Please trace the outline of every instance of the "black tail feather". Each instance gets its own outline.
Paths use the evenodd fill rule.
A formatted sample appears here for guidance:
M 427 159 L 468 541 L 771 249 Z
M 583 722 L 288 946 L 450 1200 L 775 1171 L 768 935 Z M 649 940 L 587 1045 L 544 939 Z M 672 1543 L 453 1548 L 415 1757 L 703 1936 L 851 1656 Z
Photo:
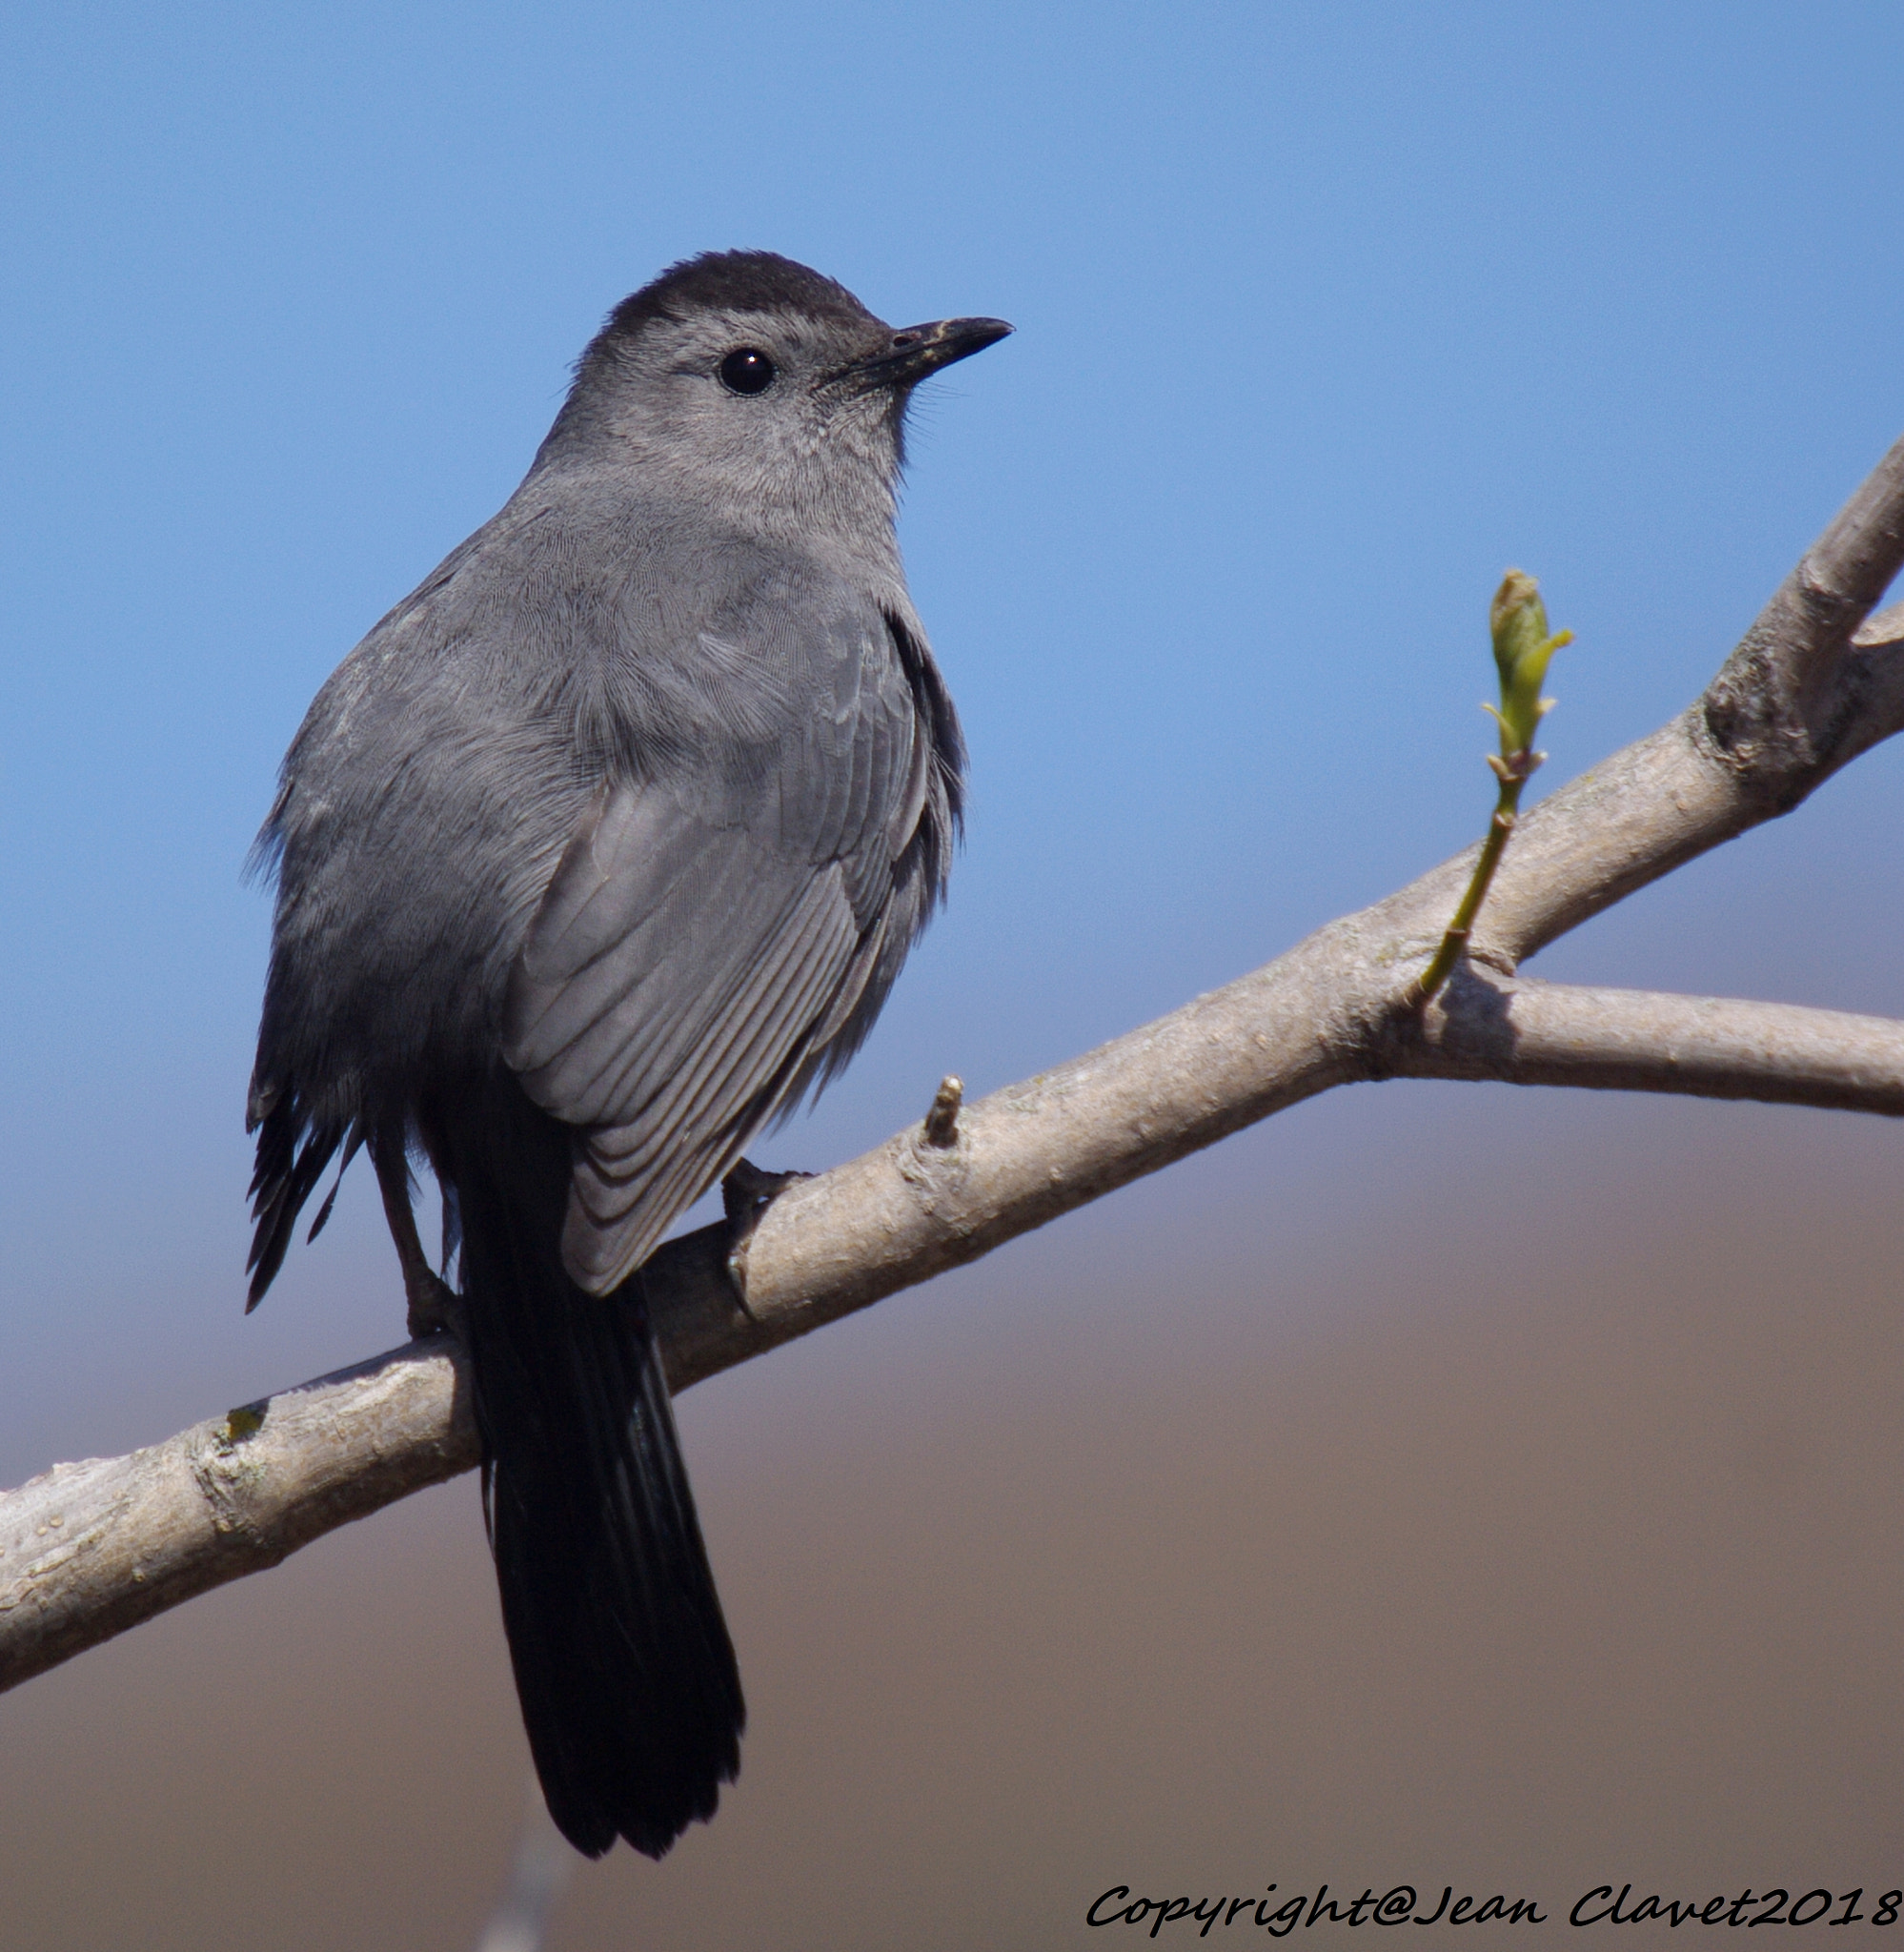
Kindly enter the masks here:
M 273 1107 L 256 1124 L 259 1138 L 251 1190 L 254 1232 L 246 1269 L 251 1276 L 246 1312 L 256 1308 L 278 1271 L 292 1241 L 297 1219 L 331 1158 L 344 1146 L 346 1167 L 359 1143 L 346 1123 L 317 1123 L 305 1129 L 296 1107 L 286 1102 Z M 327 1200 L 313 1230 L 314 1236 L 329 1214 L 331 1201 Z
M 609 1298 L 592 1297 L 569 1281 L 559 1263 L 560 1224 L 569 1180 L 569 1137 L 503 1080 L 477 1116 L 482 1130 L 444 1133 L 462 1229 L 462 1271 L 478 1421 L 485 1448 L 485 1497 L 507 1634 L 529 1741 L 553 1819 L 576 1848 L 598 1857 L 619 1837 L 649 1856 L 662 1856 L 689 1822 L 713 1815 L 721 1783 L 735 1779 L 745 1714 L 739 1675 L 700 1535 L 638 1273 Z

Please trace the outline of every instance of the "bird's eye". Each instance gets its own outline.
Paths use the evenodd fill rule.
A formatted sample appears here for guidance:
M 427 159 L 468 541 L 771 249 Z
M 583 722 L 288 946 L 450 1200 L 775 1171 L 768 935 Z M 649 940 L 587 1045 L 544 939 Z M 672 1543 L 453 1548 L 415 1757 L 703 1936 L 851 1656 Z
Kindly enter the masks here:
M 777 376 L 777 368 L 766 355 L 756 348 L 744 347 L 729 353 L 719 365 L 719 376 L 725 387 L 733 393 L 745 396 L 759 395 L 772 385 Z

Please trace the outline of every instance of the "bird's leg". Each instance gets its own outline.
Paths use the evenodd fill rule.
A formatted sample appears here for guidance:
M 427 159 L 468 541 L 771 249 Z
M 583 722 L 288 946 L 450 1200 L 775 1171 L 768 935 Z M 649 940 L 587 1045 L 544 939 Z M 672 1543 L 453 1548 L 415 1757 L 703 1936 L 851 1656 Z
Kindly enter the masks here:
M 749 1312 L 745 1289 L 746 1249 L 766 1210 L 789 1185 L 814 1177 L 811 1173 L 796 1170 L 774 1172 L 762 1170 L 744 1158 L 736 1162 L 720 1184 L 728 1235 L 727 1271 L 743 1312 Z
M 384 1132 L 371 1142 L 370 1149 L 387 1221 L 399 1258 L 407 1303 L 407 1328 L 412 1337 L 417 1340 L 456 1328 L 457 1297 L 429 1265 L 415 1220 L 407 1154 L 400 1135 Z

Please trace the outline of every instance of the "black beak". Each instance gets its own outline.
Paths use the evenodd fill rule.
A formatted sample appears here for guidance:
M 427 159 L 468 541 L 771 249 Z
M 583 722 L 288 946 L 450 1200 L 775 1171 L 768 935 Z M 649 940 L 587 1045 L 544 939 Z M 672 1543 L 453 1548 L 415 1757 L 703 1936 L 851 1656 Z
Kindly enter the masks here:
M 832 377 L 856 392 L 909 388 L 940 370 L 982 350 L 1009 335 L 1014 328 L 1003 320 L 988 317 L 960 317 L 909 327 L 894 333 L 884 349 L 854 362 Z

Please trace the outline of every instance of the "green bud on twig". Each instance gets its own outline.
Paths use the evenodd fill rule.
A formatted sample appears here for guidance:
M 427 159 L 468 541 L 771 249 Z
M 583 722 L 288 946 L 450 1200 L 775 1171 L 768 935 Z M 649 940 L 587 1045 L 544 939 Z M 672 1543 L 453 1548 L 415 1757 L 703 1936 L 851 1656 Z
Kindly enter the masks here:
M 1573 640 L 1570 630 L 1550 635 L 1545 608 L 1535 580 L 1512 568 L 1506 575 L 1490 605 L 1489 620 L 1500 687 L 1501 706 L 1485 705 L 1500 727 L 1500 753 L 1486 756 L 1499 786 L 1496 807 L 1467 891 L 1435 954 L 1417 983 L 1414 1003 L 1425 1006 L 1448 979 L 1467 949 L 1475 920 L 1517 819 L 1520 795 L 1527 781 L 1546 757 L 1532 748 L 1533 736 L 1554 702 L 1539 695 L 1552 653 Z

